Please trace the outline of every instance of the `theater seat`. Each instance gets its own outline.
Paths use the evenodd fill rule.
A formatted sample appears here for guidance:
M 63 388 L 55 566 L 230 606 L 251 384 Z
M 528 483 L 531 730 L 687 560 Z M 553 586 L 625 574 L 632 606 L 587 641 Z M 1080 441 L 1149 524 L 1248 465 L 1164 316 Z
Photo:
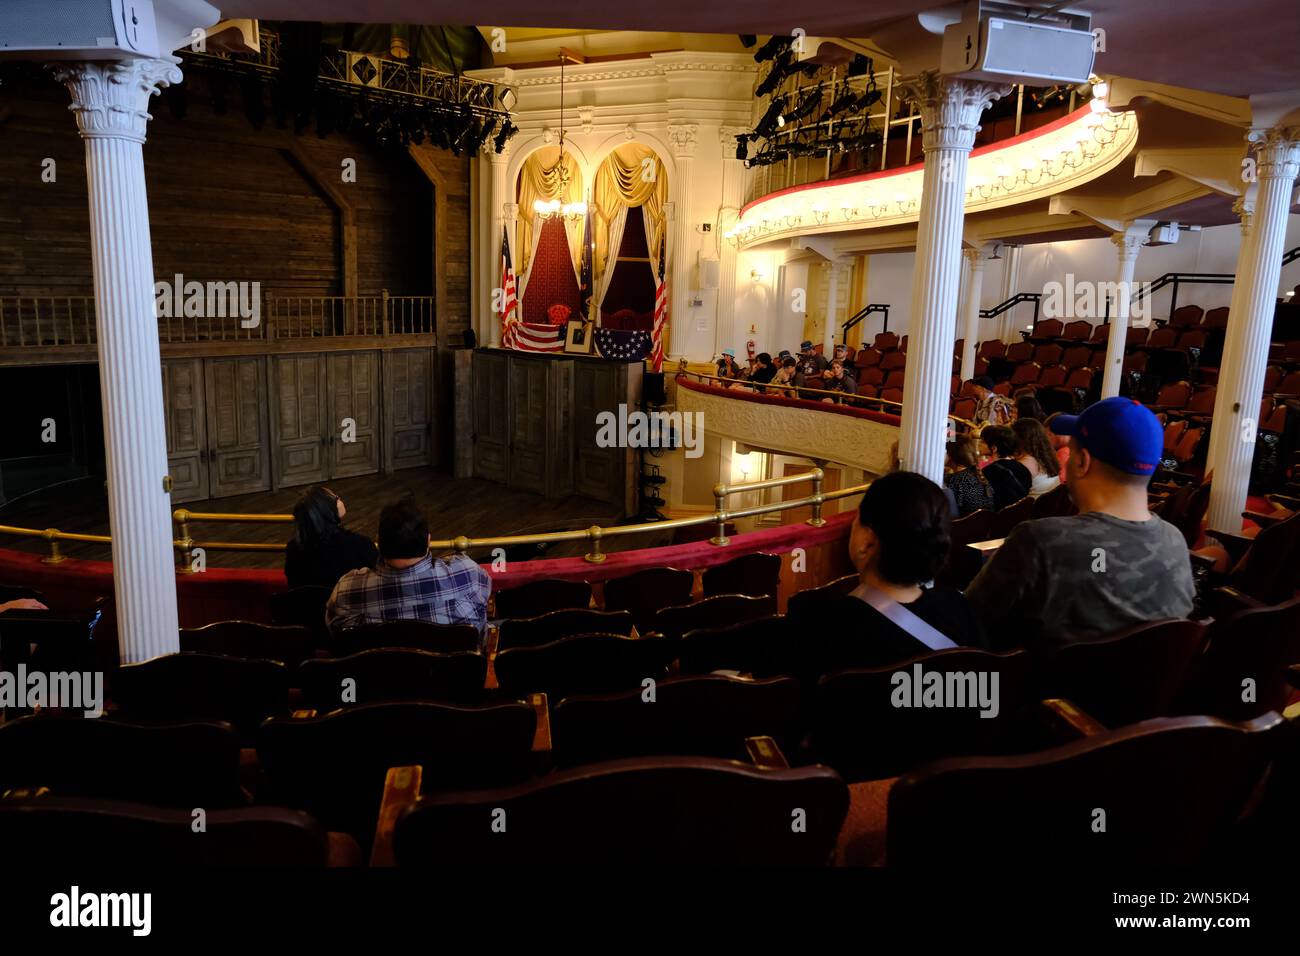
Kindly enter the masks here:
M 1201 307 L 1194 305 L 1187 305 L 1177 308 L 1170 317 L 1169 325 L 1178 328 L 1191 328 L 1200 325 L 1204 313 Z
M 670 638 L 678 638 L 690 631 L 700 628 L 710 628 L 753 619 L 777 612 L 775 595 L 754 597 L 735 594 L 711 596 L 692 605 L 664 608 L 655 615 L 649 629 Z
M 464 651 L 445 654 L 407 648 L 376 648 L 337 658 L 319 658 L 303 662 L 298 671 L 303 707 L 324 712 L 346 706 L 402 700 L 433 701 L 471 706 L 482 702 L 487 673 L 487 657 L 478 651 Z
M 1196 661 L 1188 692 L 1182 703 L 1181 713 L 1210 714 L 1226 720 L 1247 720 L 1262 716 L 1271 710 L 1281 713 L 1289 705 L 1294 693 L 1286 678 L 1286 668 L 1300 663 L 1300 597 L 1279 604 L 1250 607 L 1210 623 L 1206 652 Z M 1252 686 L 1253 695 L 1242 694 L 1243 686 Z
M 1170 326 L 1165 326 L 1151 331 L 1145 344 L 1147 348 L 1156 349 L 1171 348 L 1176 344 L 1179 334 L 1178 330 Z
M 1064 330 L 1064 324 L 1061 320 L 1053 318 L 1041 319 L 1031 332 L 1031 338 L 1035 340 L 1051 340 L 1060 337 Z
M 591 599 L 591 585 L 584 581 L 578 581 L 545 579 L 514 587 L 494 593 L 495 618 L 529 618 L 555 611 L 574 608 L 584 609 L 589 606 Z
M 495 657 L 495 672 L 502 693 L 515 697 L 544 692 L 552 703 L 573 694 L 609 694 L 641 687 L 644 679 L 662 679 L 676 654 L 676 643 L 652 632 L 643 637 L 635 638 L 612 634 L 588 634 L 576 635 L 535 647 L 516 647 L 501 651 Z
M 603 608 L 607 611 L 627 610 L 631 613 L 634 621 L 640 629 L 647 626 L 656 611 L 664 607 L 686 604 L 690 601 L 695 579 L 693 571 L 657 566 L 605 581 L 603 587 Z
M 437 624 L 421 620 L 403 620 L 399 619 L 349 628 L 337 635 L 334 645 L 338 654 L 349 654 L 370 649 L 388 647 L 401 647 L 447 653 L 479 650 L 483 640 L 476 626 L 468 624 L 456 625 Z
M 1065 325 L 1061 335 L 1062 338 L 1069 341 L 1085 342 L 1090 339 L 1093 333 L 1093 327 L 1087 320 L 1077 320 L 1068 323 Z
M 702 575 L 702 587 L 704 598 L 726 594 L 737 594 L 755 597 L 775 595 L 778 590 L 782 557 L 776 554 L 756 553 L 739 557 L 727 562 L 707 568 Z
M 532 618 L 514 619 L 502 621 L 498 629 L 497 649 L 502 650 L 513 647 L 538 646 L 577 634 L 588 633 L 609 633 L 627 636 L 631 634 L 634 622 L 630 613 L 626 611 L 614 611 L 604 612 L 591 609 L 572 609 L 552 612 Z
M 1229 307 L 1219 307 L 1208 311 L 1202 320 L 1201 327 L 1207 330 L 1213 329 L 1226 328 L 1229 316 Z
M 293 668 L 312 654 L 316 641 L 310 629 L 304 626 L 275 626 L 246 621 L 233 620 L 217 622 L 195 629 L 180 629 L 180 650 L 241 657 L 273 659 Z

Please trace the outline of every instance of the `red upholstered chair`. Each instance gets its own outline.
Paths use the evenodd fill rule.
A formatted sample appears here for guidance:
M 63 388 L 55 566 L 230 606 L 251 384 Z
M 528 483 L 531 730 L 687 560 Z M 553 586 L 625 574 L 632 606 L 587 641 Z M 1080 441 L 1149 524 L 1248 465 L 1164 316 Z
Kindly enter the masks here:
M 887 373 L 879 366 L 872 366 L 861 370 L 858 380 L 859 384 L 869 384 L 875 386 L 881 385 L 884 381 Z
M 1034 355 L 1034 345 L 1028 342 L 1017 342 L 1007 347 L 1005 353 L 1005 357 L 1007 361 L 1017 364 L 1030 361 Z
M 889 371 L 883 384 L 887 388 L 897 387 L 901 388 L 904 384 L 905 380 L 905 371 L 900 368 Z
M 1186 349 L 1195 348 L 1199 349 L 1204 347 L 1206 339 L 1206 333 L 1197 327 L 1196 329 L 1189 329 L 1181 333 L 1178 339 L 1177 347 L 1181 349 Z
M 864 383 L 859 383 L 857 387 L 857 394 L 861 396 L 875 398 L 878 393 L 878 389 L 876 385 Z
M 1090 389 L 1095 376 L 1095 370 L 1087 367 L 1074 369 L 1069 375 L 1065 384 L 1068 389 Z
M 1300 362 L 1300 340 L 1294 340 L 1286 342 L 1284 350 L 1284 360 L 1288 362 Z
M 1045 368 L 1060 363 L 1064 351 L 1060 345 L 1053 343 L 1049 343 L 1037 347 L 1034 351 L 1033 360 Z
M 1076 346 L 1064 351 L 1061 360 L 1061 364 L 1070 369 L 1090 366 L 1091 362 L 1092 350 L 1085 346 Z
M 855 363 L 855 359 L 857 350 L 853 347 L 850 346 L 846 348 L 845 358 L 844 360 L 846 366 L 853 366 Z
M 1091 353 L 1091 358 L 1087 365 L 1092 368 L 1097 369 L 1104 368 L 1108 349 L 1104 347 L 1101 348 L 1094 348 Z
M 1219 307 L 1208 311 L 1202 320 L 1201 327 L 1207 329 L 1226 328 L 1229 316 L 1229 307 Z
M 903 389 L 899 387 L 892 387 L 882 390 L 879 397 L 884 401 L 896 403 L 901 403 L 903 399 Z
M 1204 313 L 1201 307 L 1194 305 L 1187 305 L 1176 309 L 1170 318 L 1169 325 L 1178 328 L 1188 328 L 1198 326 L 1201 322 Z
M 977 354 L 979 358 L 989 359 L 998 358 L 1005 356 L 1007 349 L 1006 344 L 1000 340 L 989 340 L 980 344 L 979 349 Z
M 1013 373 L 1010 383 L 1013 387 L 1036 383 L 1039 379 L 1042 368 L 1037 362 L 1029 362 L 1017 366 Z
M 1281 381 L 1276 390 L 1275 395 L 1282 395 L 1293 396 L 1300 395 L 1300 370 L 1289 374 Z
M 987 375 L 989 368 L 989 360 L 983 357 L 977 357 L 975 364 L 975 376 Z
M 1210 386 L 1207 388 L 1201 389 L 1195 392 L 1186 409 L 1189 414 L 1204 415 L 1209 415 L 1213 413 L 1214 405 L 1217 392 L 1217 386 Z
M 1064 323 L 1057 319 L 1052 318 L 1040 320 L 1031 333 L 1031 338 L 1038 340 L 1049 340 L 1061 336 L 1064 330 Z
M 1280 363 L 1286 361 L 1286 343 L 1271 343 L 1269 349 L 1269 356 L 1268 361 L 1271 363 Z
M 974 382 L 968 381 L 962 383 L 958 393 L 958 398 L 976 398 Z
M 1127 330 L 1126 337 L 1126 345 L 1131 347 L 1134 346 L 1140 346 L 1148 344 L 1148 340 L 1151 333 L 1151 327 L 1131 327 Z
M 1109 323 L 1096 326 L 1093 330 L 1092 334 L 1088 340 L 1090 344 L 1103 344 L 1107 342 L 1109 338 L 1110 330 Z
M 1001 395 L 1005 397 L 1010 396 L 1013 387 L 1010 381 L 1005 381 L 995 384 L 993 391 L 997 394 Z
M 1182 418 L 1168 422 L 1164 429 L 1163 448 L 1166 453 L 1172 454 L 1188 427 L 1188 422 Z
M 952 409 L 952 413 L 958 417 L 968 420 L 973 420 L 977 406 L 974 398 L 958 398 L 953 404 Z
M 952 375 L 950 382 L 950 396 L 956 396 L 961 386 L 961 381 L 959 375 Z
M 1088 341 L 1093 333 L 1093 328 L 1091 324 L 1085 320 L 1076 320 L 1065 325 L 1061 337 L 1066 340 L 1082 342 Z
M 1062 365 L 1055 365 L 1043 370 L 1038 380 L 1037 385 L 1041 388 L 1049 388 L 1060 387 L 1064 385 L 1068 371 L 1066 367 Z
M 906 354 L 908 347 L 909 336 L 905 334 L 900 341 L 898 346 L 899 350 Z
M 1268 395 L 1276 392 L 1284 376 L 1284 371 L 1280 366 L 1272 365 L 1267 367 L 1263 385 L 1263 394 Z
M 1179 334 L 1178 330 L 1171 326 L 1165 326 L 1150 332 L 1146 342 L 1147 347 L 1154 349 L 1172 348 L 1176 344 Z
M 1135 352 L 1126 356 L 1123 365 L 1123 371 L 1127 373 L 1132 371 L 1143 372 L 1146 370 L 1150 356 L 1144 352 Z
M 1267 418 L 1261 417 L 1260 422 L 1260 430 L 1281 434 L 1285 431 L 1287 408 L 1286 404 L 1277 404 L 1271 411 Z
M 1154 406 L 1158 409 L 1184 409 L 1190 401 L 1192 392 L 1191 385 L 1185 380 L 1164 385 L 1159 392 Z
M 960 358 L 963 352 L 965 342 L 964 338 L 956 340 L 954 347 L 954 358 Z
M 877 366 L 881 363 L 882 353 L 873 348 L 867 348 L 858 351 L 855 357 L 855 364 L 859 369 Z
M 1204 428 L 1190 427 L 1185 431 L 1171 454 L 1178 462 L 1180 467 L 1186 467 L 1193 459 L 1204 435 Z
M 882 352 L 886 352 L 894 350 L 898 348 L 899 337 L 894 333 L 890 332 L 883 332 L 876 335 L 872 346 L 877 350 Z
M 904 368 L 906 364 L 906 354 L 900 351 L 894 351 L 885 354 L 881 362 L 881 367 L 887 371 L 891 370 Z

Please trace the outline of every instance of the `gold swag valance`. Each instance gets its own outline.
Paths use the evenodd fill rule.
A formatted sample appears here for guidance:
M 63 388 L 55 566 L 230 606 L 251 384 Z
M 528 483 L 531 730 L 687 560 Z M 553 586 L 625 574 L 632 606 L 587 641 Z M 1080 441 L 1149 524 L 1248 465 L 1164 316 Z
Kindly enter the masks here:
M 559 200 L 562 204 L 584 200 L 582 175 L 577 160 L 567 151 L 563 154 L 564 166 L 568 173 L 568 188 L 562 186 L 559 146 L 550 146 L 537 150 L 526 159 L 520 170 L 517 195 L 519 210 L 519 223 L 517 239 L 518 272 L 521 276 L 527 274 L 532 254 L 535 224 L 534 202 L 539 199 L 543 201 Z M 580 260 L 581 248 L 581 226 L 577 230 L 567 229 L 571 255 L 576 265 Z
M 651 226 L 652 240 L 649 251 L 652 262 L 657 262 L 663 237 L 664 207 L 669 196 L 666 170 L 659 158 L 650 148 L 638 143 L 625 143 L 612 151 L 601 164 L 595 175 L 593 190 L 597 213 L 595 228 L 595 254 L 594 269 L 597 277 L 603 276 L 610 253 L 610 227 L 625 207 L 642 206 L 645 219 Z

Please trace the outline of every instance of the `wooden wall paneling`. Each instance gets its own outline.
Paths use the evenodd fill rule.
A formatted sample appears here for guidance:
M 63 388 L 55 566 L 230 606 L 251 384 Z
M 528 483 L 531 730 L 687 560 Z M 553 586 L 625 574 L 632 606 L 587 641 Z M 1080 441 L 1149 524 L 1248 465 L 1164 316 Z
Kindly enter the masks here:
M 474 477 L 505 483 L 509 475 L 509 449 L 510 433 L 508 384 L 509 378 L 508 356 L 475 351 L 472 372 L 472 423 Z
M 276 488 L 320 482 L 327 478 L 328 456 L 327 392 L 325 361 L 317 353 L 272 356 L 270 360 L 270 392 L 272 451 L 272 473 Z
M 325 359 L 328 367 L 330 478 L 347 477 L 374 473 L 380 469 L 380 400 L 379 353 L 373 351 L 328 354 Z M 343 441 L 344 422 L 349 419 L 354 423 L 354 441 Z
M 575 468 L 574 408 L 574 386 L 575 360 L 555 360 L 550 362 L 547 371 L 547 399 L 541 409 L 535 409 L 534 414 L 546 423 L 546 492 L 547 497 L 566 497 L 574 493 Z
M 611 408 L 610 399 L 619 393 L 625 367 L 612 363 L 574 362 L 574 403 L 573 426 L 575 453 L 574 489 L 577 494 L 616 504 L 623 502 L 626 477 L 621 463 L 627 450 L 616 447 L 601 448 L 597 443 L 599 413 Z
M 548 452 L 547 405 L 551 395 L 548 386 L 548 370 L 551 360 L 542 358 L 529 358 L 513 355 L 509 358 L 507 379 L 509 431 L 509 463 L 507 483 L 512 487 L 546 495 L 548 485 L 547 466 Z
M 212 358 L 204 360 L 208 430 L 208 458 L 210 474 L 210 496 L 214 498 L 269 490 L 271 486 L 269 429 L 267 419 L 266 359 L 262 357 L 241 357 L 237 358 Z
M 209 497 L 209 480 L 203 371 L 203 361 L 198 359 L 173 359 L 162 362 L 162 376 L 168 461 L 168 470 L 173 482 L 171 501 L 175 504 Z
M 434 427 L 432 370 L 433 354 L 431 349 L 406 349 L 384 352 L 384 458 L 386 471 L 433 464 Z

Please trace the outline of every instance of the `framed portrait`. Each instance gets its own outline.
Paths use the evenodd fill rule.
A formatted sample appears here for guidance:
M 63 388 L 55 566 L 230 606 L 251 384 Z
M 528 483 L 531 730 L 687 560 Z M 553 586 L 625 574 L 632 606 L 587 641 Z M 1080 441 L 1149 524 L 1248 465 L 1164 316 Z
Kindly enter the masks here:
M 566 353 L 583 354 L 591 354 L 592 348 L 592 323 L 578 319 L 568 321 L 567 325 L 564 349 Z

